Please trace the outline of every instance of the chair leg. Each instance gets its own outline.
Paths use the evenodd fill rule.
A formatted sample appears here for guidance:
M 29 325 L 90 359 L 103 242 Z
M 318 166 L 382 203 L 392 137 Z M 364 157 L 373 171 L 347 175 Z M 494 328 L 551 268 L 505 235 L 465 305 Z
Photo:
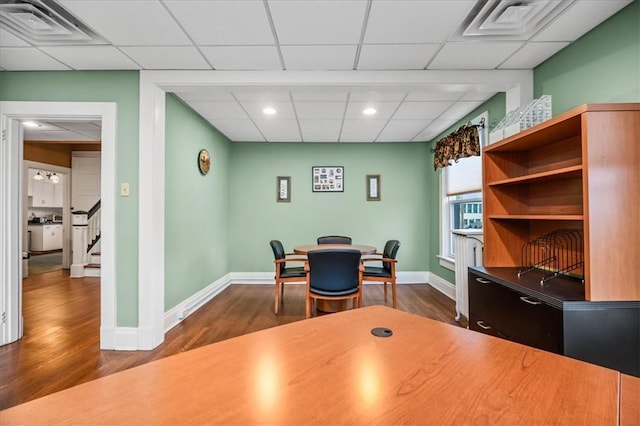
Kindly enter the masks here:
M 396 287 L 396 283 L 395 279 L 391 282 L 392 290 L 392 298 L 393 308 L 396 309 L 397 309 L 397 302 Z
M 384 300 L 386 306 L 387 300 L 387 282 L 384 282 Z
M 275 284 L 275 288 L 274 303 L 275 301 L 274 309 L 275 315 L 278 315 L 279 311 L 279 295 L 280 291 L 279 286 L 280 288 L 280 283 L 276 282 Z
M 306 318 L 310 318 L 311 308 L 311 299 L 307 294 L 306 301 Z

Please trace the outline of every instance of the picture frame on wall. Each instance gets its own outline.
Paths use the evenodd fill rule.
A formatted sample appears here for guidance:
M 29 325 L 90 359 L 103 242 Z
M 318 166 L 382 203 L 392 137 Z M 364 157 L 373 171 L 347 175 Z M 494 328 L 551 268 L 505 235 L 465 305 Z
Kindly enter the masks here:
M 366 201 L 381 201 L 381 176 L 378 174 L 374 175 L 366 175 Z
M 277 202 L 291 202 L 291 176 L 277 176 L 276 190 L 277 194 L 276 199 Z
M 344 166 L 312 166 L 312 192 L 344 192 Z

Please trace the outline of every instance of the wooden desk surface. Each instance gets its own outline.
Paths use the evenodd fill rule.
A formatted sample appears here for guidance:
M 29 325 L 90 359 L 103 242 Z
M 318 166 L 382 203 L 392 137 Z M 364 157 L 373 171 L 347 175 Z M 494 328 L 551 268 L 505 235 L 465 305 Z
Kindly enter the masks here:
M 357 244 L 312 244 L 310 245 L 303 245 L 294 247 L 294 253 L 299 254 L 306 254 L 310 251 L 314 250 L 331 249 L 345 249 L 360 250 L 362 254 L 372 254 L 376 253 L 376 247 L 367 245 Z
M 503 340 L 382 306 L 371 306 L 275 327 L 189 351 L 92 381 L 0 412 L 0 424 L 216 424 L 465 424 L 509 425 L 550 424 L 614 425 L 618 423 L 620 376 L 619 372 Z M 393 336 L 385 338 L 374 337 L 369 331 L 377 326 L 393 329 Z

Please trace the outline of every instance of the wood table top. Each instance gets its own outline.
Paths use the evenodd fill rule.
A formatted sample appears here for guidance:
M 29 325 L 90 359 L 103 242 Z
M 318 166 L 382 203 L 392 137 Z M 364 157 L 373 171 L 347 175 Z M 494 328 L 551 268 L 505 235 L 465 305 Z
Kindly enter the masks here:
M 619 421 L 620 376 L 619 372 L 382 306 L 370 306 L 279 326 L 198 348 L 98 379 L 0 412 L 0 424 L 189 424 L 439 424 L 484 424 L 495 425 L 568 424 L 615 425 Z M 389 337 L 374 337 L 370 331 L 375 327 L 386 327 L 394 333 Z
M 308 245 L 301 245 L 293 248 L 295 254 L 306 254 L 310 251 L 316 250 L 331 249 L 346 249 L 359 250 L 363 254 L 367 255 L 376 253 L 376 247 L 367 245 L 357 244 L 312 244 Z

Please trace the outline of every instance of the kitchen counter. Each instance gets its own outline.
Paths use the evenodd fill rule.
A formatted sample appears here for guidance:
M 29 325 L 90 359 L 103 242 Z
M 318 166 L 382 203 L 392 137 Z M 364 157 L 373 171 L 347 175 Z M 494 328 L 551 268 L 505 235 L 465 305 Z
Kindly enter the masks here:
M 27 230 L 31 232 L 30 245 L 29 250 L 35 252 L 41 251 L 58 250 L 63 249 L 63 226 L 61 222 L 57 223 L 29 223 Z

